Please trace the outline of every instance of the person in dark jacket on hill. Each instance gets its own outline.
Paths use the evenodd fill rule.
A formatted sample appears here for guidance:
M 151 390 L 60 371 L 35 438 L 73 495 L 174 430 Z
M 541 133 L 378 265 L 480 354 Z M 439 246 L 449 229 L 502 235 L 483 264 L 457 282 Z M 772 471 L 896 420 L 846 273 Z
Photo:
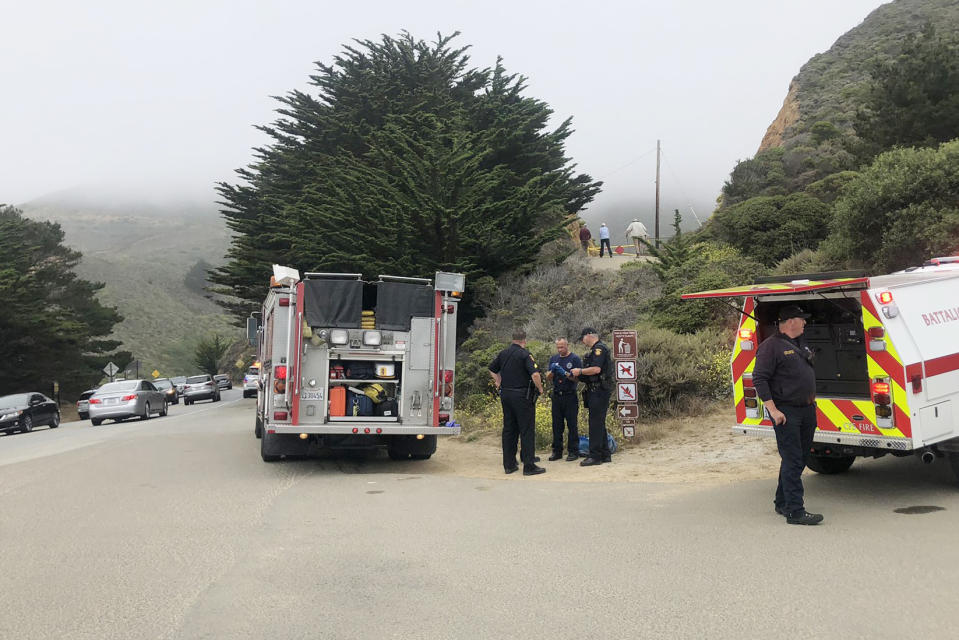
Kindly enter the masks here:
M 781 462 L 778 484 L 774 502 L 776 512 L 785 516 L 789 524 L 816 525 L 823 520 L 823 515 L 806 512 L 804 505 L 804 491 L 801 476 L 806 465 L 816 428 L 816 380 L 812 352 L 801 338 L 809 315 L 796 305 L 788 305 L 781 308 L 778 315 L 778 333 L 765 339 L 757 351 L 753 380 L 759 399 L 763 402 L 768 416 L 773 423 Z
M 584 252 L 588 255 L 588 251 L 590 243 L 591 237 L 591 233 L 584 222 L 579 231 L 579 237 L 582 248 Z

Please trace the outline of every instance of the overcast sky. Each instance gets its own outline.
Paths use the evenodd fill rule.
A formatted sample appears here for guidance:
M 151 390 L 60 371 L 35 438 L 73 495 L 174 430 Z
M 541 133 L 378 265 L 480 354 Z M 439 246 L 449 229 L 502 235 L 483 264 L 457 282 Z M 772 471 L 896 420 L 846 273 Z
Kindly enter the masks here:
M 251 160 L 251 148 L 266 141 L 252 126 L 272 122 L 277 104 L 269 97 L 305 87 L 315 60 L 327 62 L 350 40 L 408 31 L 430 41 L 436 32 L 462 31 L 458 43 L 470 46 L 475 67 L 491 66 L 500 54 L 508 71 L 529 76 L 528 93 L 551 104 L 557 122 L 573 115 L 575 131 L 566 148 L 581 170 L 607 183 L 587 218 L 630 204 L 647 221 L 653 209 L 656 139 L 663 140 L 662 208 L 707 217 L 735 161 L 752 156 L 785 97 L 790 80 L 810 57 L 824 50 L 884 2 L 877 0 L 747 0 L 599 1 L 594 3 L 530 0 L 472 2 L 445 0 L 325 2 L 321 0 L 225 1 L 36 1 L 5 3 L 0 51 L 0 202 L 21 203 L 69 187 L 98 185 L 214 199 L 212 185 Z

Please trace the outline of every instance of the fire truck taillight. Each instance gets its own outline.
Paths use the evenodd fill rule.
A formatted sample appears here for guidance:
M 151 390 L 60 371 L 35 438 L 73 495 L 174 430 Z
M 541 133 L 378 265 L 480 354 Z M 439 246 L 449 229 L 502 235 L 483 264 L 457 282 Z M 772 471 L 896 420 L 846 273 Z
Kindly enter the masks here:
M 867 333 L 869 337 L 869 350 L 874 352 L 879 351 L 886 351 L 886 344 L 884 340 L 885 332 L 884 327 L 879 326 L 869 328 Z
M 744 388 L 750 388 L 754 387 L 753 379 L 753 375 L 750 373 L 746 373 L 742 375 L 742 380 Z
M 879 378 L 874 380 L 872 384 L 873 402 L 875 406 L 876 416 L 876 426 L 882 428 L 893 428 L 893 413 L 891 393 L 892 389 L 888 379 Z
M 888 395 L 890 392 L 890 387 L 889 383 L 885 382 L 878 381 L 873 383 L 872 388 L 874 394 L 879 395 Z
M 275 379 L 280 380 L 285 380 L 287 375 L 287 366 L 279 365 L 274 370 L 274 375 Z
M 288 420 L 288 411 L 275 411 L 273 415 L 273 419 L 277 421 L 284 421 Z
M 868 334 L 871 339 L 880 339 L 884 338 L 885 334 L 884 327 L 880 326 L 869 327 Z
M 744 388 L 744 397 L 749 398 L 757 398 L 757 390 L 753 387 Z

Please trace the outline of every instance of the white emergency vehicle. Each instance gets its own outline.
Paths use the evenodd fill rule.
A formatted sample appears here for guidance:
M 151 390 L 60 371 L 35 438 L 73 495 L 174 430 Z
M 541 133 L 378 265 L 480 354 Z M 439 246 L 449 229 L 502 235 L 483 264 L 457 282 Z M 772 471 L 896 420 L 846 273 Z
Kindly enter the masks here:
M 831 474 L 846 471 L 858 456 L 870 457 L 920 455 L 927 464 L 946 456 L 959 479 L 959 256 L 933 259 L 921 266 L 887 275 L 869 276 L 849 272 L 768 278 L 753 285 L 682 295 L 684 299 L 721 298 L 744 298 L 731 364 L 737 424 L 732 430 L 739 434 L 774 436 L 774 429 L 751 381 L 757 346 L 767 337 L 777 332 L 776 316 L 781 305 L 798 304 L 810 315 L 803 335 L 815 355 L 818 425 L 808 466 L 819 473 Z
M 307 273 L 301 278 L 295 270 L 277 266 L 260 317 L 247 325 L 258 346 L 259 373 L 255 433 L 261 440 L 261 455 L 265 462 L 292 455 L 307 455 L 320 448 L 366 448 L 384 445 L 392 459 L 427 459 L 436 451 L 437 437 L 460 434 L 453 415 L 457 307 L 463 292 L 465 277 L 461 274 L 438 272 L 433 280 L 382 275 L 374 282 L 365 282 L 360 274 L 334 273 Z

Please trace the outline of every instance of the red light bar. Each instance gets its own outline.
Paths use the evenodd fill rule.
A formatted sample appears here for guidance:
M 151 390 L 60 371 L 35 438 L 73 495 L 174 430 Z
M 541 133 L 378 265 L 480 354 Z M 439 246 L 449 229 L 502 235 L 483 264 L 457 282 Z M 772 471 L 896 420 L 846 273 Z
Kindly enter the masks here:
M 746 328 L 748 329 L 741 329 L 739 332 L 739 336 L 741 340 L 752 340 L 754 336 L 753 330 Z
M 893 297 L 891 291 L 883 291 L 878 294 L 878 299 L 881 304 L 889 304 L 893 302 Z

